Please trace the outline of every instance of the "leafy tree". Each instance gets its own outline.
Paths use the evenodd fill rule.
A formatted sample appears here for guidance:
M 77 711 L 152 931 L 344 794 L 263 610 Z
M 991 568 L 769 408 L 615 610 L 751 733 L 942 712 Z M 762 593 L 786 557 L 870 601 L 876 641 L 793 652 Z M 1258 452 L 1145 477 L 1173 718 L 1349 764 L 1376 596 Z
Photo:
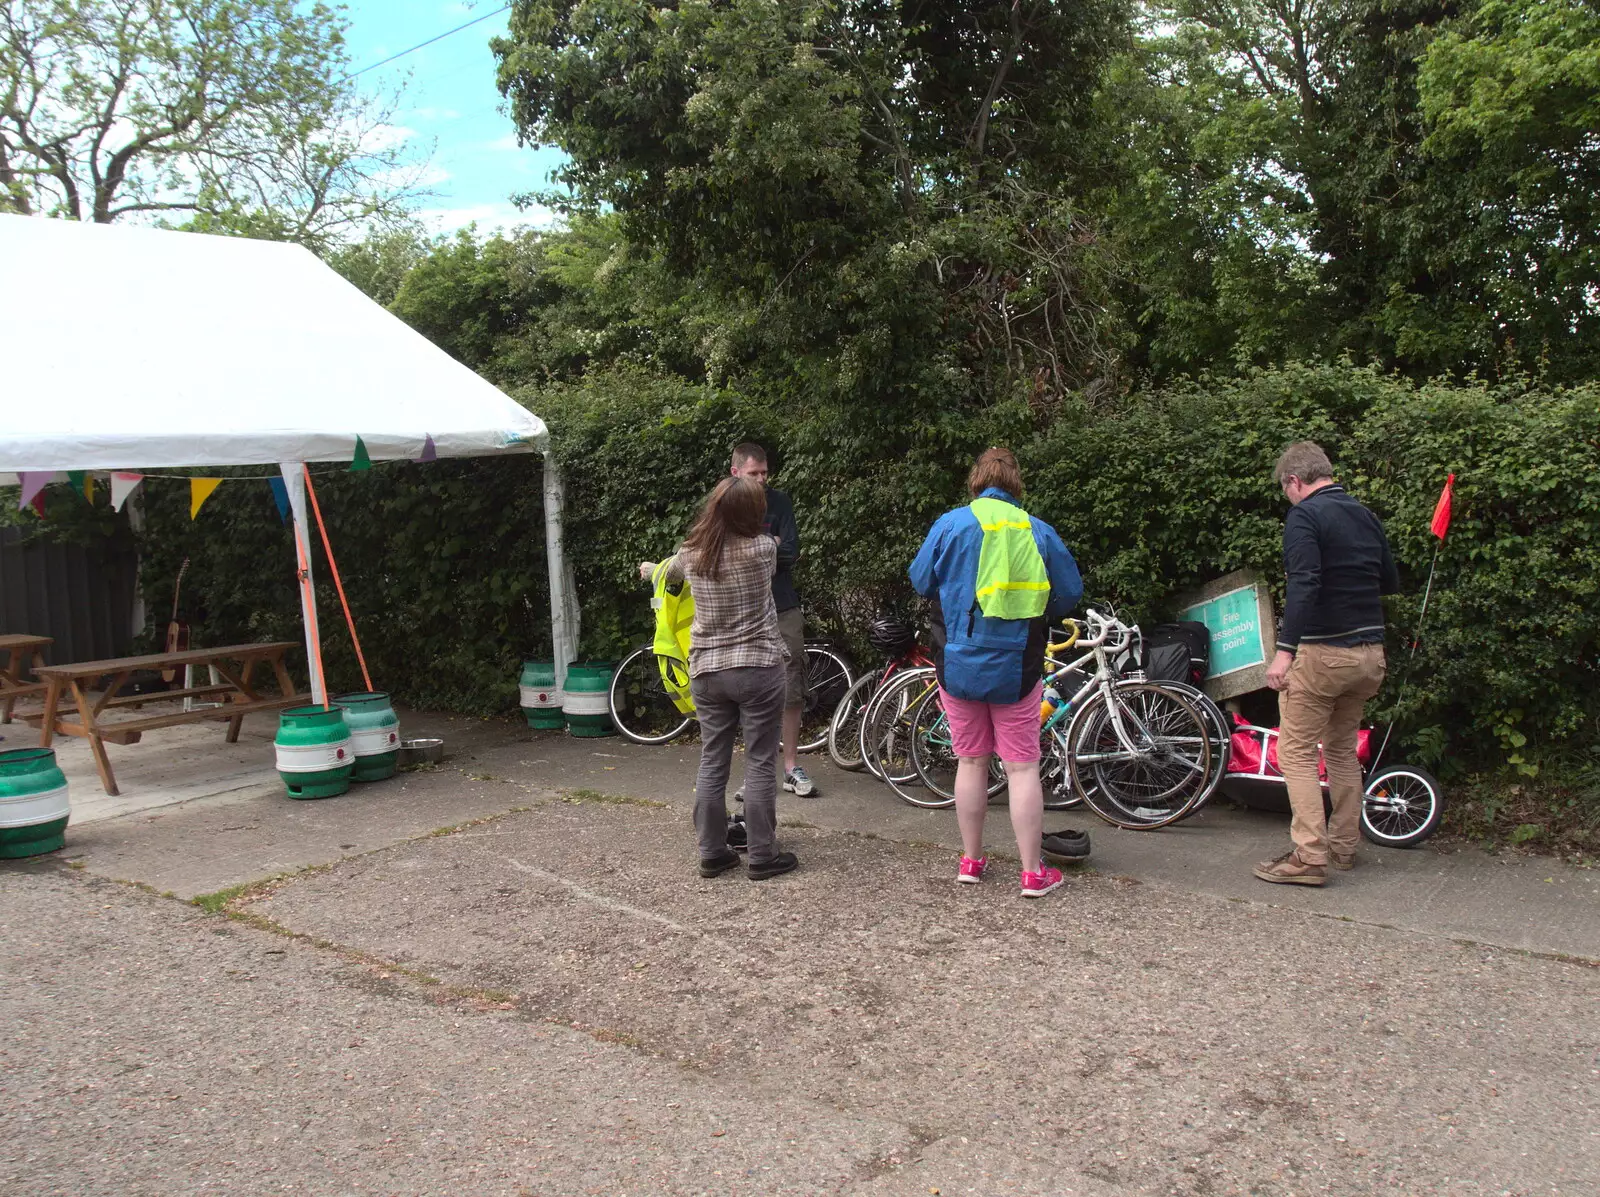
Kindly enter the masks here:
M 1330 353 L 1327 320 L 1330 294 L 1309 243 L 1315 232 L 1314 208 L 1300 178 L 1285 166 L 1283 146 L 1293 140 L 1293 99 L 1265 93 L 1246 60 L 1228 60 L 1217 35 L 1191 23 L 1147 32 L 1135 49 L 1115 60 L 1100 95 L 1107 183 L 1096 201 L 1128 264 L 1118 291 L 1140 333 L 1129 354 L 1132 372 L 1157 382 L 1185 372 Z
M 416 193 L 403 149 L 388 130 L 386 107 L 363 99 L 349 83 L 340 16 L 320 3 L 303 8 L 292 0 L 7 0 L 0 8 L 0 207 L 101 223 L 144 213 L 187 220 L 196 228 L 235 231 L 320 245 L 352 228 L 396 216 Z
M 408 222 L 393 227 L 372 229 L 359 241 L 338 244 L 325 251 L 324 259 L 335 269 L 370 298 L 385 306 L 391 304 L 411 271 L 427 257 L 433 245 L 420 227 Z
M 1158 143 L 1165 148 L 1188 126 L 1224 154 L 1191 176 L 1191 161 L 1178 153 L 1149 175 L 1159 196 L 1197 178 L 1234 175 L 1260 161 L 1275 185 L 1254 196 L 1241 191 L 1231 213 L 1233 229 L 1261 226 L 1267 217 L 1293 212 L 1300 232 L 1285 245 L 1303 250 L 1289 274 L 1312 277 L 1282 345 L 1290 352 L 1349 353 L 1420 376 L 1478 371 L 1494 376 L 1535 369 L 1560 378 L 1585 378 L 1592 370 L 1596 314 L 1596 118 L 1600 103 L 1600 27 L 1591 6 L 1576 0 L 1321 0 L 1263 5 L 1236 0 L 1181 0 L 1164 14 L 1192 36 L 1175 51 L 1147 43 L 1168 75 L 1184 70 Z M 1183 315 L 1198 301 L 1200 327 L 1233 328 L 1221 289 L 1209 294 L 1178 279 L 1166 303 Z M 1175 210 L 1203 229 L 1213 210 L 1185 196 Z M 1207 263 L 1208 236 L 1191 232 L 1181 243 Z M 1240 332 L 1238 349 L 1248 354 L 1256 338 Z M 1308 339 L 1292 332 L 1297 325 L 1322 332 Z M 1198 39 L 1208 48 L 1202 57 L 1190 52 Z
M 848 406 L 921 392 L 947 402 L 981 402 L 1018 385 L 1057 396 L 1073 384 L 1113 382 L 1119 333 L 1105 296 L 1108 263 L 1097 231 L 1074 200 L 1076 150 L 1107 49 L 1123 36 L 1119 0 L 1069 6 L 1032 0 L 997 3 L 821 3 L 774 5 L 758 0 L 658 8 L 621 0 L 523 0 L 513 7 L 509 37 L 497 41 L 501 85 L 523 138 L 560 145 L 571 158 L 563 179 L 576 195 L 566 206 L 608 207 L 619 214 L 625 236 L 724 308 L 704 350 L 713 378 L 733 377 L 752 364 L 786 362 L 777 373 L 803 376 L 812 395 L 834 394 Z
M 1600 48 L 1600 12 L 1576 0 L 1492 0 L 1430 42 L 1418 72 L 1419 101 L 1428 132 L 1422 148 L 1438 166 L 1433 176 L 1459 198 L 1461 244 L 1477 267 L 1483 323 L 1501 355 L 1544 366 L 1563 377 L 1591 378 L 1600 342 Z

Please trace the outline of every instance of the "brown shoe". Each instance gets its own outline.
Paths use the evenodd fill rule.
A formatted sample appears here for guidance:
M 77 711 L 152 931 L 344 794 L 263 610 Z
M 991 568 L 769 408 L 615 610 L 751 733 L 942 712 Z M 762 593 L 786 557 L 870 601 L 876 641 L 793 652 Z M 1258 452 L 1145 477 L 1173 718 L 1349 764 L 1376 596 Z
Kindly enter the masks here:
M 1325 866 L 1304 863 L 1298 856 L 1297 850 L 1292 850 L 1275 860 L 1259 863 L 1254 870 L 1254 875 L 1261 880 L 1272 883 L 1323 886 L 1326 878 Z
M 1329 864 L 1332 868 L 1343 871 L 1348 871 L 1354 869 L 1356 862 L 1356 853 L 1344 855 L 1332 851 Z

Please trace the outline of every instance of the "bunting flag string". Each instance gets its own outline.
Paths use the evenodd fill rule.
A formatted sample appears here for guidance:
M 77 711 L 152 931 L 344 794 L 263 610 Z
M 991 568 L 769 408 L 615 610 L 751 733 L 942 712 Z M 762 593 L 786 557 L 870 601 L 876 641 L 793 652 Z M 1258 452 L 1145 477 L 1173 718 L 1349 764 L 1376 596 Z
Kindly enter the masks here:
M 285 480 L 280 476 L 267 479 L 280 517 L 280 523 L 285 523 L 289 520 L 290 508 L 290 503 Z
M 190 504 L 191 520 L 196 517 L 202 505 L 222 482 L 222 478 L 198 478 L 190 478 L 191 490 L 191 500 Z
M 53 480 L 54 474 L 48 471 L 40 472 L 24 472 L 19 475 L 21 486 L 20 510 L 32 505 L 39 514 L 43 516 L 43 506 L 42 491 L 44 486 Z
M 268 481 L 281 522 L 286 523 L 291 517 L 286 486 L 280 472 L 267 475 L 232 475 L 225 477 L 196 477 L 185 473 L 72 470 L 68 471 L 20 471 L 17 476 L 20 483 L 19 510 L 31 507 L 42 518 L 45 513 L 44 488 L 51 483 L 66 482 L 92 506 L 95 501 L 97 477 L 108 482 L 110 505 L 114 511 L 121 512 L 132 493 L 151 479 L 188 482 L 190 489 L 190 517 L 195 519 L 203 505 L 223 482 L 248 481 Z M 363 438 L 357 434 L 352 459 L 346 469 L 351 472 L 368 472 L 374 465 Z M 419 455 L 409 461 L 423 463 L 438 461 L 437 448 L 432 434 L 425 434 Z M 379 464 L 390 464 L 407 459 L 395 458 Z
M 136 473 L 122 472 L 113 472 L 110 481 L 111 504 L 114 511 L 120 511 L 127 499 L 142 481 L 142 475 Z

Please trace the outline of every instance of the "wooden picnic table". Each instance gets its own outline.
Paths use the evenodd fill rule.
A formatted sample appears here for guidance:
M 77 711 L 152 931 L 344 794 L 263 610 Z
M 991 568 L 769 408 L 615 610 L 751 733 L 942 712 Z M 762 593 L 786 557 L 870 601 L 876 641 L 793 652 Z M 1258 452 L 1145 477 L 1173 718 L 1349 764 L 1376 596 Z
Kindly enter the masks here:
M 35 673 L 44 665 L 43 649 L 54 642 L 50 637 L 11 634 L 0 636 L 0 701 L 4 702 L 0 710 L 0 723 L 11 723 L 14 706 L 18 699 L 46 693 L 47 685 L 43 682 L 26 682 L 23 676 L 30 665 Z
M 124 745 L 138 743 L 144 731 L 206 720 L 226 720 L 229 724 L 226 741 L 236 743 L 244 715 L 257 711 L 275 710 L 310 702 L 309 694 L 296 693 L 283 659 L 295 642 L 265 642 L 54 666 L 34 666 L 34 671 L 47 685 L 44 711 L 22 716 L 25 721 L 41 726 L 41 747 L 49 747 L 55 734 L 78 736 L 89 740 L 104 791 L 111 796 L 119 793 L 104 747 L 105 741 Z M 117 692 L 135 671 L 183 668 L 188 665 L 213 667 L 222 682 L 173 690 L 118 696 Z M 169 700 L 203 696 L 221 698 L 221 704 L 101 723 L 100 715 L 109 710 Z M 251 675 L 263 664 L 274 674 L 279 694 L 262 696 Z M 63 693 L 69 693 L 77 709 L 77 718 L 59 710 Z M 98 700 L 90 697 L 102 680 L 107 679 Z

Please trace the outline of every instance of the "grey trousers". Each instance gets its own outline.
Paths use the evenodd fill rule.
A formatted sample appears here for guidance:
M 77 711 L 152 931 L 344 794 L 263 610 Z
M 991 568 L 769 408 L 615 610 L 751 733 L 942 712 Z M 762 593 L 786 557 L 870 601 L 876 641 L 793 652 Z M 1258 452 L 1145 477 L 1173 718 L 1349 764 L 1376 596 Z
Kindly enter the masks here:
M 702 745 L 696 787 L 695 820 L 700 858 L 712 858 L 727 850 L 727 787 L 736 730 L 742 728 L 746 754 L 744 798 L 749 863 L 769 862 L 777 852 L 775 840 L 777 779 L 776 766 L 786 688 L 786 667 L 781 663 L 766 667 L 735 668 L 702 674 L 691 679 L 691 690 L 699 720 Z

